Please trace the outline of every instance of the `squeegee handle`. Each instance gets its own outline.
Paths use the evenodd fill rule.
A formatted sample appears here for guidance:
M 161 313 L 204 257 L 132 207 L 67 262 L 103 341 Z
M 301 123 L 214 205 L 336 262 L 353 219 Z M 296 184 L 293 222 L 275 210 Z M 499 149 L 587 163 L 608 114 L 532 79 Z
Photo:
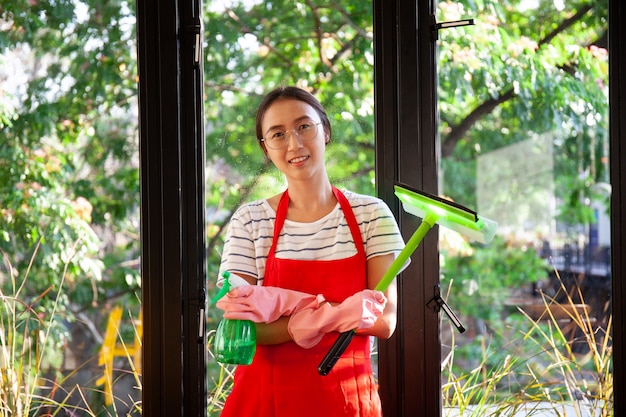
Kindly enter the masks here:
M 436 216 L 427 214 L 425 218 L 406 244 L 402 250 L 376 286 L 374 290 L 385 291 L 419 245 L 428 231 L 432 228 L 436 221 Z M 318 367 L 318 374 L 326 377 L 348 346 L 356 333 L 356 329 L 341 333 Z
M 398 274 L 409 258 L 417 248 L 427 233 L 433 226 L 436 223 L 437 217 L 433 215 L 427 214 L 425 219 L 421 223 L 417 230 L 413 234 L 409 240 L 385 273 L 374 289 L 380 291 L 385 291 Z
M 329 350 L 322 361 L 318 367 L 318 372 L 320 375 L 325 376 L 331 371 L 333 367 L 344 352 L 350 343 L 356 333 L 356 330 L 350 330 L 340 334 L 338 338 L 333 345 Z

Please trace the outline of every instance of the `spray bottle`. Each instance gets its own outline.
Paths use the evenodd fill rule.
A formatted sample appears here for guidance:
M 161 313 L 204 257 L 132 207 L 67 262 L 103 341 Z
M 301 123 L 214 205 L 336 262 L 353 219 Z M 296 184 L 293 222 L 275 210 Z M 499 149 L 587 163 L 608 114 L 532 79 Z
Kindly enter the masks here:
M 242 365 L 248 365 L 252 362 L 256 349 L 256 330 L 255 325 L 252 321 L 244 320 L 228 319 L 224 318 L 219 323 L 214 340 L 214 354 L 216 359 L 221 363 Z M 228 271 L 224 271 L 222 275 L 225 279 L 224 285 L 218 293 L 211 301 L 215 303 L 233 288 L 242 285 L 249 285 L 246 281 L 236 275 L 232 274 Z

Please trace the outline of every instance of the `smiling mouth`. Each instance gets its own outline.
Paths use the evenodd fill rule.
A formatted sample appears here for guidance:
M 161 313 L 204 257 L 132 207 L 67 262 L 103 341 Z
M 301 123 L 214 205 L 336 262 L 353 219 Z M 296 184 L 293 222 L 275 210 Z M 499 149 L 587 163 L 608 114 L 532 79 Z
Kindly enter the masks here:
M 308 156 L 304 156 L 300 157 L 297 157 L 290 160 L 289 159 L 289 163 L 297 163 L 302 162 L 308 159 L 310 157 Z

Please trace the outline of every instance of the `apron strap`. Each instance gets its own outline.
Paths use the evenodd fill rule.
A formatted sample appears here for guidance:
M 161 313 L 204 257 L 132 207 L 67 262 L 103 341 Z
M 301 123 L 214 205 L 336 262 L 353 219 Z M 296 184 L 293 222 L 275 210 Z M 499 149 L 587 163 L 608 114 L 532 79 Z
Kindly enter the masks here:
M 284 224 L 286 217 L 289 201 L 288 191 L 285 190 L 279 202 L 276 212 L 276 216 L 272 244 L 268 253 L 268 259 L 274 256 L 275 251 L 277 244 L 280 232 Z
M 365 259 L 365 252 L 363 239 L 355 216 L 349 202 L 345 196 L 339 189 L 332 185 L 332 190 L 339 203 L 351 232 L 356 248 L 358 254 Z M 288 191 L 286 189 L 280 199 L 277 209 L 272 244 L 268 253 L 268 258 L 274 256 L 280 232 L 284 224 L 286 217 L 289 201 Z
M 335 196 L 339 202 L 351 232 L 358 253 L 365 261 L 365 253 L 364 244 L 360 230 L 355 216 L 351 206 L 349 202 L 345 196 L 340 190 L 333 186 L 333 192 Z

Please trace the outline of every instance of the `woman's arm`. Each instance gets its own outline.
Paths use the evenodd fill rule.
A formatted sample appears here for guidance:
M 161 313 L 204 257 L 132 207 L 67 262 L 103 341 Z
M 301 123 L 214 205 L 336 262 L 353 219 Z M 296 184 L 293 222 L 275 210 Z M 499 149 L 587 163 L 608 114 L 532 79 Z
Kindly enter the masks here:
M 385 339 L 391 337 L 395 330 L 397 318 L 397 289 L 395 279 L 384 292 L 387 302 L 383 315 L 379 317 L 373 327 L 358 332 Z M 276 321 L 268 324 L 261 323 L 257 323 L 256 327 L 257 335 L 257 343 L 263 345 L 272 345 L 287 342 L 292 340 L 287 328 L 290 317 L 282 317 Z M 374 257 L 367 261 L 367 277 L 369 289 L 374 289 L 385 273 L 389 268 L 395 258 L 394 253 L 385 255 Z
M 292 339 L 288 331 L 287 325 L 290 317 L 288 316 L 284 316 L 269 324 L 261 323 L 256 323 L 257 340 L 257 344 L 264 345 L 273 345 L 291 341 Z
M 359 331 L 359 333 L 368 334 L 379 338 L 386 339 L 392 336 L 396 328 L 397 316 L 397 287 L 395 278 L 384 292 L 387 299 L 387 303 L 383 315 L 379 317 L 373 327 Z M 374 289 L 383 276 L 387 271 L 395 259 L 395 255 L 392 253 L 386 255 L 378 256 L 371 258 L 367 261 L 367 280 L 369 289 Z
M 268 324 L 264 323 L 256 323 L 257 344 L 264 345 L 272 345 L 287 342 L 292 340 L 287 327 L 289 319 L 289 316 L 284 316 L 273 322 Z M 251 285 L 256 285 L 256 279 L 250 275 L 238 274 L 243 278 Z

